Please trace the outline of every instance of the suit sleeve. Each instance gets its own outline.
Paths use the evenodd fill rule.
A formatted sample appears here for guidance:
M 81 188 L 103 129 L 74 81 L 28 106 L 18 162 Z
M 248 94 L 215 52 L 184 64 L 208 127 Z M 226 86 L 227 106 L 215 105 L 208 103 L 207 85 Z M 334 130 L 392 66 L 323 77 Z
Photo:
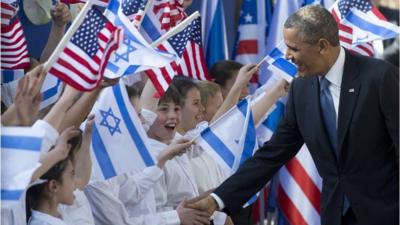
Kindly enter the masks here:
M 288 101 L 286 107 L 284 118 L 280 122 L 278 128 L 274 133 L 270 141 L 268 142 L 255 153 L 253 157 L 249 159 L 240 167 L 238 171 L 217 188 L 214 193 L 223 201 L 225 206 L 224 211 L 229 214 L 233 214 L 239 211 L 245 203 L 265 185 L 269 181 L 279 168 L 296 154 L 304 142 L 298 128 L 296 120 L 294 99 L 296 86 L 296 79 L 292 83 Z
M 388 132 L 395 146 L 396 154 L 398 160 L 399 156 L 399 74 L 396 68 L 391 66 L 387 72 L 383 76 L 379 87 L 380 97 L 379 95 L 381 109 L 383 113 L 387 129 Z

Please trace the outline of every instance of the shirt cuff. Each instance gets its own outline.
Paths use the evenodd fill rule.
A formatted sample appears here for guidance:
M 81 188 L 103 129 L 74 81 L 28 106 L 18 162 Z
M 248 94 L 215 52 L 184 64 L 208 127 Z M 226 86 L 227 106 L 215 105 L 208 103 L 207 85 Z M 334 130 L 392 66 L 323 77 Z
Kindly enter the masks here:
M 157 213 L 157 214 L 164 219 L 164 224 L 167 225 L 180 225 L 180 221 L 179 216 L 176 210 L 174 210 L 172 211 L 161 212 Z
M 225 207 L 224 203 L 223 202 L 220 197 L 215 194 L 216 193 L 211 193 L 210 195 L 217 203 L 219 210 L 223 210 Z
M 149 178 L 150 179 L 155 182 L 158 181 L 163 174 L 163 170 L 161 169 L 157 166 L 149 166 L 151 167 L 147 167 L 144 169 L 142 174 Z

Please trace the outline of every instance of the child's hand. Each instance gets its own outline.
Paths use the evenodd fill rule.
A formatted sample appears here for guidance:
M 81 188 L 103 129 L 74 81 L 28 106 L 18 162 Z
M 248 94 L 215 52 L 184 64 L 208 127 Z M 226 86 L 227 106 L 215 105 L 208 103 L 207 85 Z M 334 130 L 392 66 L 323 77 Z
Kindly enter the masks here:
M 163 168 L 166 161 L 171 159 L 178 155 L 180 156 L 188 151 L 189 147 L 193 144 L 193 142 L 188 140 L 182 139 L 180 141 L 179 139 L 176 143 L 172 143 L 158 155 L 157 160 L 158 158 L 158 162 L 157 165 L 161 168 Z

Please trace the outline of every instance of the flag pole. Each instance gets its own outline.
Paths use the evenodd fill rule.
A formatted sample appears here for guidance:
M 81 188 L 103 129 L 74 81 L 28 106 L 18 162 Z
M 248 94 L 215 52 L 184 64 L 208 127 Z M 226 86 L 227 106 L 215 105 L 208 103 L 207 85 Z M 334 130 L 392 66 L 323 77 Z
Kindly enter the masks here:
M 148 0 L 146 6 L 145 6 L 143 15 L 136 25 L 137 25 L 138 29 L 140 27 L 146 14 L 151 7 L 153 2 L 153 0 Z
M 171 29 L 164 34 L 150 45 L 155 48 L 156 47 L 163 42 L 171 37 L 177 33 L 178 33 L 186 28 L 188 24 L 189 24 L 195 19 L 200 16 L 199 12 L 197 11 L 196 11 L 176 26 Z
M 74 20 L 64 36 L 57 46 L 49 58 L 44 64 L 43 70 L 47 72 L 50 68 L 55 62 L 58 58 L 59 55 L 63 50 L 72 36 L 76 31 L 83 21 L 87 13 L 91 7 L 93 3 L 91 1 L 87 1 L 84 6 L 79 13 L 75 20 Z

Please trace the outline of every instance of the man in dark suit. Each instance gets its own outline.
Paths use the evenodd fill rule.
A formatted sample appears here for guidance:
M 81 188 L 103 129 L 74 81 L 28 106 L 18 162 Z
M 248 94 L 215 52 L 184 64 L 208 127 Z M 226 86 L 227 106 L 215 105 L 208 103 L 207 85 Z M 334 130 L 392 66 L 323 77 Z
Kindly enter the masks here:
M 285 114 L 271 140 L 256 152 L 254 156 L 243 164 L 240 169 L 220 186 L 209 196 L 200 201 L 187 206 L 208 211 L 223 210 L 229 214 L 237 212 L 247 200 L 263 187 L 282 165 L 296 155 L 302 145 L 306 144 L 323 179 L 321 203 L 321 224 L 326 225 L 355 224 L 370 225 L 399 225 L 399 171 L 398 167 L 399 147 L 399 75 L 397 69 L 390 64 L 373 58 L 352 55 L 339 46 L 338 28 L 334 19 L 326 9 L 316 5 L 302 8 L 286 20 L 284 27 L 284 39 L 288 49 L 285 56 L 297 64 L 300 77 L 292 82 Z

